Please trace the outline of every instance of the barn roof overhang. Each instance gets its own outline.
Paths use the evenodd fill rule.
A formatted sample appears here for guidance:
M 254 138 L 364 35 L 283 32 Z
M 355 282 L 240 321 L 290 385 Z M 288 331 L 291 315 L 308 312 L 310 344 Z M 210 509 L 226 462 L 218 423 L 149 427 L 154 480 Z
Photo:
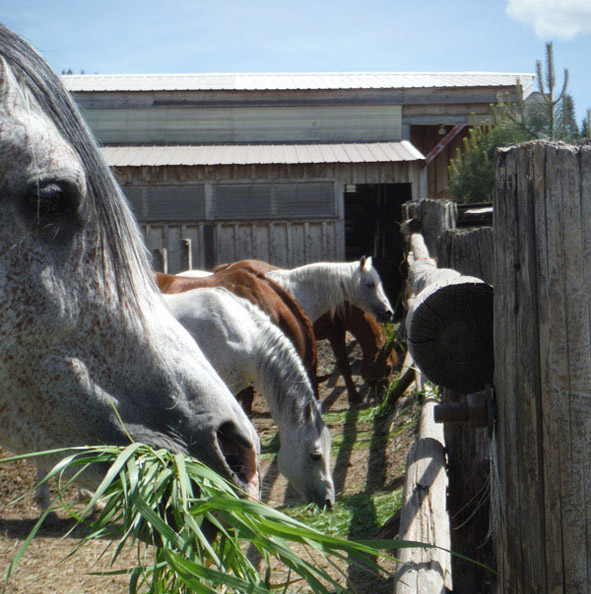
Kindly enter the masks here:
M 204 73 L 166 74 L 156 74 L 64 75 L 63 80 L 69 90 L 74 93 L 87 92 L 147 92 L 170 91 L 285 91 L 342 90 L 411 89 L 513 87 L 520 82 L 523 86 L 527 95 L 535 75 L 528 73 L 474 72 L 337 72 L 333 73 L 228 73 L 212 74 Z
M 116 167 L 218 166 L 231 165 L 292 165 L 325 164 L 393 163 L 412 162 L 423 165 L 425 156 L 408 141 L 393 142 L 321 144 L 196 145 L 184 146 L 107 146 L 103 148 L 103 154 L 109 166 Z

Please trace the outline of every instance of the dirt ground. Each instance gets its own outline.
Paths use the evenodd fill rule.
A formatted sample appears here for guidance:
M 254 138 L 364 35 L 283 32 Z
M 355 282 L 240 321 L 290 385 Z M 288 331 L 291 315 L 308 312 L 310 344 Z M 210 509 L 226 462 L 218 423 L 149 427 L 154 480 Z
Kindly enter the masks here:
M 80 539 L 82 528 L 69 532 L 74 525 L 65 512 L 59 512 L 57 521 L 42 529 L 29 546 L 6 586 L 6 592 L 13 594 L 122 594 L 128 591 L 128 579 L 125 575 L 109 576 L 90 574 L 135 565 L 135 550 L 130 550 L 119 558 L 116 567 L 110 566 L 111 552 L 106 541 L 97 541 L 85 546 L 69 557 Z M 333 436 L 346 434 L 348 438 L 333 456 L 333 474 L 337 498 L 354 494 L 368 495 L 380 491 L 398 491 L 403 485 L 406 454 L 414 438 L 414 425 L 406 426 L 401 414 L 389 430 L 396 437 L 386 440 L 373 440 L 370 448 L 345 447 L 345 443 L 353 444 L 358 437 L 357 409 L 350 411 L 342 379 L 336 373 L 319 389 L 324 411 L 345 412 L 345 422 L 328 423 Z M 35 468 L 27 462 L 0 464 L 0 580 L 39 516 L 30 491 L 35 483 Z M 263 460 L 263 500 L 273 506 L 283 506 L 301 503 L 297 494 L 278 473 L 274 460 Z M 392 591 L 391 581 L 375 580 L 349 575 L 360 594 L 375 594 Z M 275 428 L 261 398 L 256 398 L 254 409 L 253 422 L 261 434 L 262 442 Z M 319 375 L 329 373 L 335 368 L 329 345 L 322 341 L 319 346 Z M 360 351 L 352 339 L 349 344 L 355 381 L 362 394 L 369 398 L 369 391 L 357 374 L 360 364 Z M 378 527 L 374 526 L 369 534 L 364 534 L 360 538 L 375 538 Z M 67 501 L 75 502 L 75 491 L 67 493 Z M 0 449 L 0 458 L 9 455 Z

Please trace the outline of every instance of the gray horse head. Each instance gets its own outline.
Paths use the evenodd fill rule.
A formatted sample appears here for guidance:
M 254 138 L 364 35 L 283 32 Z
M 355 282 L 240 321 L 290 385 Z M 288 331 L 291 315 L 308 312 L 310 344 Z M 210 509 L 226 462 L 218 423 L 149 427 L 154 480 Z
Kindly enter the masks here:
M 247 491 L 258 492 L 258 441 L 253 427 L 191 337 L 168 312 L 152 280 L 141 235 L 125 201 L 70 97 L 48 65 L 25 41 L 4 27 L 0 27 L 0 443 L 16 453 L 100 443 L 123 445 L 133 440 L 194 455 Z M 94 488 L 101 475 L 99 471 L 85 475 L 85 487 Z M 46 468 L 58 460 L 50 457 L 41 459 Z
M 331 438 L 329 430 L 323 422 L 319 407 L 315 400 L 310 400 L 302 409 L 303 417 L 299 423 L 294 423 L 280 428 L 280 437 L 281 443 L 277 458 L 279 471 L 288 478 L 289 482 L 304 498 L 308 502 L 314 502 L 320 507 L 332 508 L 335 500 L 334 484 L 330 467 L 331 445 Z

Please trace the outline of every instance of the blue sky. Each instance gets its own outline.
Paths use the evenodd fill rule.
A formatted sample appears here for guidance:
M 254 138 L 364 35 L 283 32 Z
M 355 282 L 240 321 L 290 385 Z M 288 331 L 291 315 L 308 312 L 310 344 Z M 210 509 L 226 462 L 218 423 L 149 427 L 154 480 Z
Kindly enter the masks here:
M 0 21 L 25 37 L 41 52 L 58 72 L 71 68 L 75 72 L 102 73 L 261 72 L 410 71 L 475 71 L 534 72 L 536 60 L 545 58 L 545 41 L 553 41 L 558 84 L 562 84 L 564 67 L 570 71 L 569 90 L 575 101 L 579 123 L 591 106 L 591 76 L 588 71 L 591 57 L 591 0 L 417 0 L 413 2 L 394 0 L 241 0 L 117 0 L 4 0 L 0 14 Z

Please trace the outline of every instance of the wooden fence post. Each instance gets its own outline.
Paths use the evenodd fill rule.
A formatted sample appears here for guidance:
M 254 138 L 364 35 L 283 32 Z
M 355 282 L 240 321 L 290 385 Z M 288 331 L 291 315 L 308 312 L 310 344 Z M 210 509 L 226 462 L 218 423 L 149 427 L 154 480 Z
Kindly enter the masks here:
M 536 141 L 500 151 L 496 163 L 494 223 L 495 265 L 494 322 L 495 385 L 498 415 L 496 436 L 497 456 L 493 456 L 492 488 L 495 549 L 497 553 L 498 591 L 507 594 L 543 592 L 578 594 L 591 591 L 591 459 L 590 450 L 591 418 L 591 145 L 574 146 Z
M 412 232 L 406 223 L 401 230 L 408 240 L 410 248 L 407 259 L 409 296 L 407 304 L 408 311 L 406 321 L 408 349 L 414 360 L 426 377 L 435 383 L 462 393 L 469 393 L 481 390 L 491 381 L 493 368 L 492 345 L 492 287 L 478 278 L 465 276 L 455 270 L 440 268 L 430 256 L 422 234 Z
M 449 485 L 447 503 L 451 527 L 451 547 L 454 552 L 476 560 L 494 570 L 495 561 L 490 533 L 489 497 L 490 489 L 490 440 L 488 430 L 461 423 L 449 423 L 444 426 L 444 436 L 447 458 L 447 472 Z M 416 205 L 408 203 L 404 205 L 409 218 L 419 219 L 426 241 L 438 249 L 433 255 L 439 267 L 451 268 L 462 274 L 479 278 L 492 285 L 494 277 L 493 236 L 492 227 L 467 228 L 457 229 L 449 225 L 446 216 L 430 217 L 439 221 L 439 227 L 433 224 L 424 229 L 422 215 L 434 209 L 438 212 L 452 212 L 450 207 L 430 201 L 422 201 Z M 495 574 L 455 554 L 451 559 L 454 591 L 460 594 L 489 594 L 495 591 Z M 466 395 L 444 388 L 441 393 L 442 403 L 466 402 Z M 490 349 L 492 358 L 492 293 L 490 297 L 491 341 Z

